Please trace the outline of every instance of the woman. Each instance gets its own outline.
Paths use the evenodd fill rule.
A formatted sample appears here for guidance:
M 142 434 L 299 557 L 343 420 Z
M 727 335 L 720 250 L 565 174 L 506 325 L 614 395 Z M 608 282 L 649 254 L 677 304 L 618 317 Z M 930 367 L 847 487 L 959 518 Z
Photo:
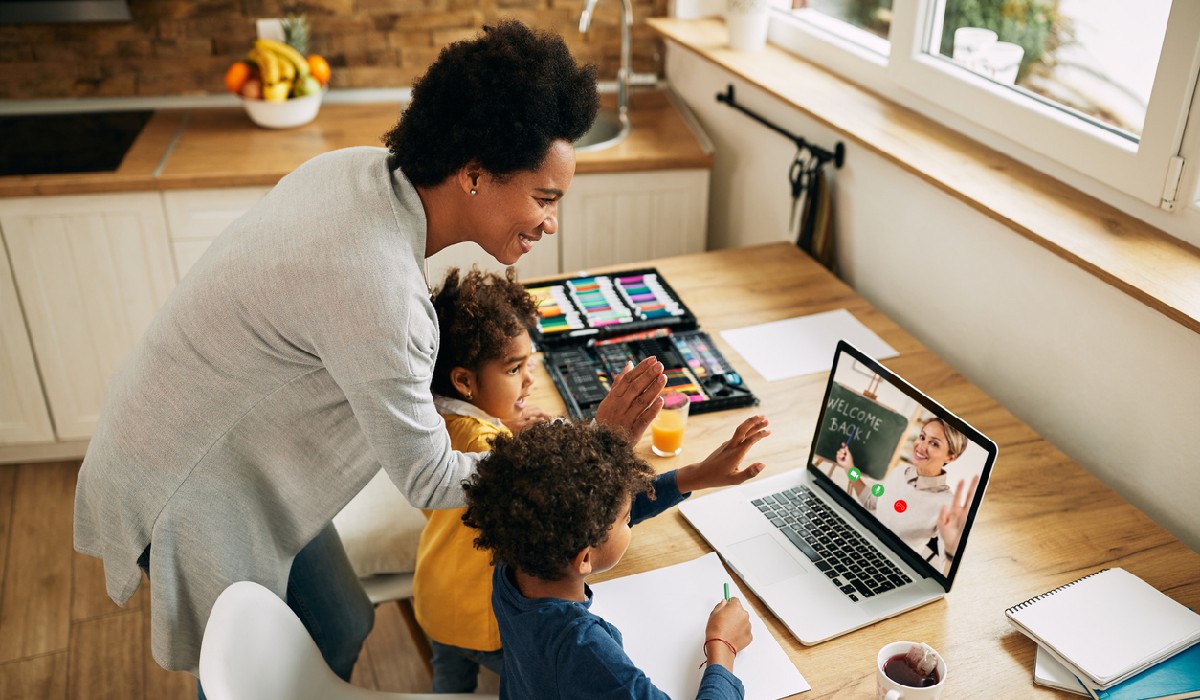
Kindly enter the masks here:
M 921 429 L 913 445 L 910 465 L 900 469 L 892 468 L 882 481 L 883 491 L 877 496 L 868 490 L 862 480 L 850 481 L 849 491 L 885 525 L 894 532 L 913 550 L 939 568 L 953 558 L 978 479 L 973 480 L 965 503 L 961 502 L 963 484 L 960 482 L 953 495 L 948 485 L 946 467 L 960 457 L 968 445 L 968 439 L 963 433 L 938 418 L 931 418 Z M 843 443 L 836 455 L 837 464 L 848 470 L 856 465 L 847 445 Z
M 429 389 L 440 337 L 423 271 L 425 258 L 454 243 L 473 240 L 503 264 L 513 263 L 557 227 L 557 207 L 575 172 L 572 142 L 588 130 L 597 110 L 594 68 L 577 66 L 559 37 L 536 34 L 517 22 L 504 22 L 475 39 L 449 45 L 414 88 L 411 104 L 380 148 L 352 148 L 317 156 L 286 177 L 253 209 L 229 227 L 179 285 L 110 383 L 103 412 L 79 476 L 75 513 L 76 549 L 103 558 L 108 592 L 121 605 L 135 592 L 144 569 L 153 579 L 151 609 L 154 658 L 165 668 L 196 673 L 201 637 L 213 601 L 234 580 L 258 581 L 286 599 L 310 630 L 332 668 L 347 680 L 373 620 L 373 610 L 351 569 L 330 520 L 382 466 L 411 503 L 422 508 L 463 506 L 461 483 L 473 470 L 477 456 L 453 452 Z M 650 360 L 621 376 L 596 418 L 640 436 L 659 406 L 663 366 Z

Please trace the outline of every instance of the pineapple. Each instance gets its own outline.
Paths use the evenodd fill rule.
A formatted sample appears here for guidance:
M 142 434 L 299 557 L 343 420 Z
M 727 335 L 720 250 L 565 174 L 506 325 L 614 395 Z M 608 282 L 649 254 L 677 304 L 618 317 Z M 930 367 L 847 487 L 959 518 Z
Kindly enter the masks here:
M 304 56 L 308 56 L 309 30 L 309 24 L 305 14 L 293 14 L 289 12 L 281 22 L 284 34 L 284 41 Z

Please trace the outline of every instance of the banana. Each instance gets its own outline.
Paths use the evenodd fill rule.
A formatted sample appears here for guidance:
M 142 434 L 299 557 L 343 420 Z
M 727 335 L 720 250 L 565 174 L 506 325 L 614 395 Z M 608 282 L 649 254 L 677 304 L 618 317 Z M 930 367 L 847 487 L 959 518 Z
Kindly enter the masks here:
M 254 46 L 262 53 L 273 53 L 284 63 L 290 64 L 294 69 L 294 76 L 306 77 L 309 73 L 309 66 L 305 57 L 294 48 L 286 43 L 268 39 L 257 39 Z
M 296 76 L 296 69 L 294 65 L 291 61 L 281 60 L 279 62 L 282 82 L 291 82 L 295 80 Z
M 263 85 L 270 85 L 280 82 L 281 75 L 279 58 L 276 53 L 259 49 L 256 52 L 261 74 Z

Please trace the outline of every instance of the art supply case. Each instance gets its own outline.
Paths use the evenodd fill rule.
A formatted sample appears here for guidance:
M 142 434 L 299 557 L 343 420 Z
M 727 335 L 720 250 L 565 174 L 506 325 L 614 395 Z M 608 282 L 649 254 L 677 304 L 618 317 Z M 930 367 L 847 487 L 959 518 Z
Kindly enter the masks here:
M 689 394 L 693 414 L 757 405 L 758 399 L 697 323 L 696 317 L 654 267 L 607 274 L 565 278 L 527 286 L 527 291 L 538 301 L 539 325 L 531 334 L 543 354 L 543 362 L 573 419 L 591 418 L 615 377 L 630 362 L 636 363 L 652 355 L 664 364 L 668 388 Z

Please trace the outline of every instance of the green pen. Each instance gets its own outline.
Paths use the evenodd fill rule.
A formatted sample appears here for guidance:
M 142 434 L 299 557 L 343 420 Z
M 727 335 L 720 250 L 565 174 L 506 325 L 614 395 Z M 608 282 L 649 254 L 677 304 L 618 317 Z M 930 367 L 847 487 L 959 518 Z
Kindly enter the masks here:
M 725 582 L 724 587 L 724 599 L 725 601 L 729 601 L 729 584 Z

